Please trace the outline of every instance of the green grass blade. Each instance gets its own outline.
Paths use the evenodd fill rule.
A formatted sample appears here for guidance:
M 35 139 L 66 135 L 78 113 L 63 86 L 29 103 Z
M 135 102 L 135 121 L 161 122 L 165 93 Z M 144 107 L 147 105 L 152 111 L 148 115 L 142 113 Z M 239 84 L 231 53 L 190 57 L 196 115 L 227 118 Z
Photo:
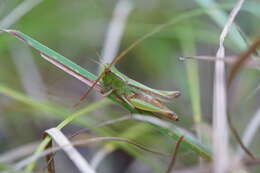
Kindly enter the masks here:
M 148 135 L 154 130 L 154 129 L 149 126 L 149 124 L 138 123 L 132 126 L 131 126 L 118 135 L 120 137 L 133 140 L 138 140 L 142 141 L 143 136 Z M 136 152 L 136 150 L 121 143 L 119 143 L 115 141 L 116 142 L 110 142 L 108 143 L 103 147 L 108 148 L 109 148 L 110 153 L 111 153 L 117 149 L 119 148 L 123 149 L 133 156 L 142 161 L 145 163 L 149 164 L 151 168 L 152 168 L 158 172 L 162 172 L 161 168 L 153 161 L 146 157 L 142 157 L 144 155 L 137 150 Z M 141 153 L 141 156 L 140 155 Z
M 181 146 L 185 149 L 190 150 L 194 152 L 206 160 L 210 161 L 211 159 L 212 161 L 212 155 L 211 151 L 196 138 L 187 131 L 178 127 L 175 125 L 158 119 L 153 117 L 143 116 L 139 115 L 136 115 L 135 114 L 134 119 L 146 122 L 155 127 L 164 134 L 167 135 L 176 141 L 182 136 L 184 136 L 184 139 Z
M 188 81 L 189 90 L 192 107 L 193 113 L 193 118 L 195 123 L 197 124 L 201 122 L 202 120 L 201 114 L 200 95 L 200 89 L 199 74 L 198 65 L 196 61 L 187 61 L 185 62 L 186 68 L 186 70 Z M 183 56 L 196 55 L 196 51 L 194 34 L 192 30 L 191 29 L 190 25 L 187 24 L 185 28 L 182 28 L 182 31 L 179 31 L 180 33 L 184 31 L 186 34 L 179 37 L 180 42 L 182 51 L 183 52 Z
M 109 99 L 104 99 L 100 101 L 93 105 L 92 104 L 87 107 L 89 108 L 84 108 L 80 110 L 76 113 L 71 116 L 72 113 L 71 110 L 55 105 L 53 105 L 41 102 L 28 97 L 25 95 L 6 86 L 2 85 L 0 85 L 0 93 L 25 104 L 32 107 L 34 109 L 39 112 L 43 112 L 48 114 L 55 118 L 60 119 L 69 118 L 59 126 L 60 128 L 65 126 L 67 124 L 73 120 L 74 120 L 79 116 L 85 113 L 85 109 L 96 109 L 102 106 L 104 106 L 108 105 L 112 103 Z M 96 122 L 91 121 L 90 119 L 86 119 L 86 122 L 80 120 L 75 122 L 77 123 L 76 124 L 88 127 L 91 125 L 95 124 Z M 94 106 L 93 108 L 91 107 Z
M 61 108 L 44 103 L 38 101 L 30 98 L 8 87 L 1 85 L 0 86 L 0 93 L 12 98 L 34 108 L 35 109 L 40 112 L 44 112 L 51 115 L 55 117 L 64 118 L 66 119 L 62 121 L 62 122 L 58 124 L 57 128 L 61 129 L 73 121 L 74 121 L 80 116 L 85 115 L 90 112 L 111 103 L 112 102 L 107 99 L 102 100 L 89 105 L 86 107 L 74 113 L 72 113 L 69 111 L 63 108 Z M 37 153 L 41 152 L 45 148 L 48 143 L 50 139 L 49 138 L 45 138 L 41 143 L 37 149 L 36 152 Z M 91 120 L 86 118 L 86 122 L 78 121 L 77 120 L 77 124 L 83 125 L 86 127 L 92 126 L 90 125 L 97 122 L 91 122 Z M 100 134 L 105 135 L 109 135 L 114 134 L 108 130 L 110 129 L 101 130 L 103 129 L 94 129 Z M 34 162 L 28 166 L 27 170 L 32 170 L 34 166 Z
M 71 61 L 67 58 L 58 53 L 44 45 L 25 34 L 19 31 L 13 30 L 2 30 L 14 36 L 23 41 L 40 52 L 40 53 L 45 59 L 47 58 L 51 58 L 47 60 L 51 62 L 52 63 L 57 63 L 61 66 L 56 65 L 61 68 L 64 67 L 67 69 L 62 69 L 65 71 L 69 73 L 69 72 L 73 72 L 82 77 L 86 80 L 89 81 L 89 85 L 91 85 L 96 78 L 96 76 L 78 65 Z
M 83 115 L 84 115 L 94 110 L 98 109 L 98 108 L 108 104 L 109 103 L 108 100 L 101 100 L 101 101 L 91 104 L 85 108 L 82 109 L 70 115 L 64 120 L 56 126 L 58 129 L 62 129 L 63 128 L 70 123 L 80 116 Z M 45 137 L 43 141 L 42 141 L 38 147 L 35 152 L 35 154 L 41 153 L 45 149 L 49 142 L 50 142 L 51 138 L 48 136 L 49 137 Z M 32 171 L 35 166 L 35 162 L 33 162 L 27 166 L 26 171 Z
M 23 103 L 27 105 L 31 106 L 37 110 L 38 111 L 44 112 L 46 113 L 53 114 L 58 117 L 62 117 L 63 119 L 64 115 L 65 115 L 69 113 L 70 112 L 62 108 L 58 108 L 54 106 L 50 105 L 46 103 L 42 103 L 33 99 L 30 98 L 12 89 L 9 88 L 11 87 L 5 87 L 7 86 L 0 85 L 0 93 L 1 93 L 5 95 Z

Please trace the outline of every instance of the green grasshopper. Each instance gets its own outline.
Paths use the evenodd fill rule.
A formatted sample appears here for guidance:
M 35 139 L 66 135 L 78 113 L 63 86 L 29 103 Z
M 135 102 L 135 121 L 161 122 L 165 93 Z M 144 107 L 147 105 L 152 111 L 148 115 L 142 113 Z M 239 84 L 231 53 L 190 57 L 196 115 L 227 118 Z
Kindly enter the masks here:
M 82 101 L 89 93 L 94 87 L 96 89 L 105 95 L 111 96 L 112 100 L 121 102 L 127 108 L 131 108 L 130 110 L 133 112 L 146 113 L 150 113 L 173 120 L 178 120 L 178 116 L 172 111 L 161 103 L 170 100 L 179 96 L 181 92 L 175 91 L 165 91 L 153 89 L 146 86 L 136 81 L 129 78 L 118 71 L 114 66 L 125 54 L 135 46 L 149 35 L 146 36 L 140 39 L 135 42 L 118 56 L 109 64 L 104 65 L 104 69 L 103 70 L 97 79 L 96 79 L 94 75 L 90 73 L 85 71 L 75 64 L 59 54 L 26 35 L 18 31 L 12 30 L 1 30 L 11 34 L 33 47 L 41 53 L 41 56 L 58 67 L 79 79 L 83 78 L 86 83 L 91 86 L 87 92 L 81 97 L 80 101 Z M 86 73 L 86 75 L 82 75 L 80 74 Z
M 100 75 L 97 79 L 93 84 L 81 98 L 80 101 L 84 99 L 100 80 L 102 88 L 101 93 L 107 96 L 107 95 L 111 94 L 115 94 L 120 101 L 128 104 L 131 108 L 149 112 L 158 116 L 161 117 L 167 118 L 171 120 L 177 120 L 179 119 L 176 113 L 172 111 L 166 106 L 161 103 L 167 101 L 168 101 L 181 95 L 179 91 L 166 91 L 153 89 L 142 84 L 128 77 L 117 70 L 114 66 L 115 63 L 122 58 L 122 56 L 118 56 L 109 64 L 104 65 L 104 68 Z

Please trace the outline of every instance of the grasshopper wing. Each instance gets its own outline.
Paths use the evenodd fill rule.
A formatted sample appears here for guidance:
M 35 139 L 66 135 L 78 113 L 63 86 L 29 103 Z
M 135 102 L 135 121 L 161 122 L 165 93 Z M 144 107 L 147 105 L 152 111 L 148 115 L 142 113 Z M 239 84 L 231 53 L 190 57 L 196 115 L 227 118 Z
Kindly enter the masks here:
M 163 101 L 167 101 L 171 100 L 180 96 L 180 92 L 178 91 L 167 91 L 154 89 L 144 85 L 128 77 L 120 72 L 114 67 L 112 67 L 111 70 L 116 75 L 123 80 L 127 81 L 129 86 L 135 88 L 135 91 L 139 91 L 144 93 L 145 94 L 151 95 L 157 98 L 158 100 Z
M 177 115 L 172 111 L 170 109 L 163 105 L 158 101 L 150 96 L 146 95 L 142 95 L 138 94 L 133 98 L 130 99 L 131 104 L 135 107 L 141 110 L 144 110 L 149 112 L 154 113 L 162 117 L 164 117 L 173 120 L 177 120 L 179 119 Z

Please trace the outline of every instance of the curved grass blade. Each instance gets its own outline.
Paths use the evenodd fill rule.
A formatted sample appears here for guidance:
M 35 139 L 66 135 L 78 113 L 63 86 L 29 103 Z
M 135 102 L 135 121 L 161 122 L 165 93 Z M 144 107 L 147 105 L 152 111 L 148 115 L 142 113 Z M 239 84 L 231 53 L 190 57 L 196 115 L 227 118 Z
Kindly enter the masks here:
M 210 161 L 211 159 L 212 161 L 212 155 L 211 151 L 189 132 L 177 126 L 161 120 L 157 118 L 148 116 L 136 115 L 134 115 L 134 119 L 141 121 L 146 122 L 155 127 L 164 134 L 170 137 L 176 141 L 178 141 L 181 136 L 184 136 L 184 138 L 182 142 L 182 147 L 185 149 L 190 150 L 194 152 L 206 160 Z
M 0 93 L 12 98 L 21 102 L 27 105 L 31 106 L 37 110 L 38 111 L 43 112 L 48 114 L 52 114 L 58 117 L 64 118 L 64 115 L 69 114 L 69 113 L 70 112 L 65 109 L 56 107 L 46 103 L 40 102 L 31 98 L 28 97 L 14 90 L 9 87 L 2 85 L 0 85 Z
M 48 61 L 52 63 L 56 66 L 60 68 L 64 71 L 70 74 L 79 79 L 79 77 L 83 78 L 85 83 L 89 85 L 90 85 L 96 80 L 96 76 L 68 59 L 60 54 L 49 48 L 37 41 L 25 34 L 19 31 L 15 30 L 2 30 L 14 36 L 22 41 L 23 41 L 40 52 L 41 56 Z
M 102 100 L 98 102 L 96 102 L 94 103 L 74 113 L 73 113 L 70 115 L 64 120 L 60 123 L 58 124 L 56 128 L 61 129 L 65 127 L 65 126 L 69 124 L 77 118 L 82 115 L 89 113 L 91 111 L 96 110 L 96 109 L 105 105 L 108 103 L 107 100 Z M 38 147 L 35 152 L 35 154 L 42 152 L 46 147 L 50 141 L 51 139 L 50 137 L 46 137 L 41 143 Z M 34 167 L 35 163 L 33 161 L 26 169 L 27 171 L 31 171 Z

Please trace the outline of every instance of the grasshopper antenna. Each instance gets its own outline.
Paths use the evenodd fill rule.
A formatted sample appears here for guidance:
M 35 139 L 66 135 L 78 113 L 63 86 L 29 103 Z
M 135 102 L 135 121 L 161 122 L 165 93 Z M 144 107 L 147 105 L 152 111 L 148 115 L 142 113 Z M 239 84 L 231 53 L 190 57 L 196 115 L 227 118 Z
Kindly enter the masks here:
M 103 76 L 104 77 L 105 74 L 108 70 L 106 72 L 106 67 L 104 71 L 104 72 L 99 75 L 99 76 L 92 85 L 81 97 L 78 102 L 77 102 L 72 106 L 75 107 L 82 103 L 82 102 L 88 95 L 100 80 Z M 103 63 L 102 65 L 102 63 L 98 61 L 93 59 L 88 59 L 95 63 L 101 66 L 105 67 Z M 99 58 L 101 58 L 100 54 L 97 52 L 96 53 Z M 110 66 L 109 70 L 110 68 L 111 68 Z
M 93 84 L 85 93 L 80 99 L 74 106 L 74 107 L 81 103 L 88 95 L 90 92 L 100 80 L 111 68 L 114 64 L 115 64 L 121 59 L 131 50 L 137 46 L 139 44 L 146 39 L 150 37 L 161 30 L 167 26 L 171 24 L 171 21 L 170 23 L 166 23 L 159 26 L 150 32 L 144 35 L 131 44 L 128 48 L 123 51 L 116 57 L 113 60 L 108 66 L 100 75 L 97 79 Z
M 104 64 L 103 64 L 97 60 L 93 59 L 88 59 L 91 61 L 96 64 L 100 66 L 105 67 Z
M 115 64 L 119 60 L 121 59 L 116 57 L 112 62 L 113 63 L 110 63 L 108 67 L 104 69 L 104 70 L 95 81 L 91 87 L 83 94 L 78 102 L 74 105 L 72 106 L 75 107 L 81 103 L 88 95 L 96 85 L 104 76 L 111 68 L 113 64 Z
M 91 87 L 82 95 L 80 99 L 77 103 L 72 106 L 75 107 L 81 103 L 88 95 L 96 85 L 104 76 L 106 73 L 110 71 L 111 67 L 115 64 L 121 59 L 133 48 L 140 42 L 144 39 L 140 39 L 135 42 L 129 47 L 122 52 L 116 57 L 113 60 L 104 70 L 95 81 Z

